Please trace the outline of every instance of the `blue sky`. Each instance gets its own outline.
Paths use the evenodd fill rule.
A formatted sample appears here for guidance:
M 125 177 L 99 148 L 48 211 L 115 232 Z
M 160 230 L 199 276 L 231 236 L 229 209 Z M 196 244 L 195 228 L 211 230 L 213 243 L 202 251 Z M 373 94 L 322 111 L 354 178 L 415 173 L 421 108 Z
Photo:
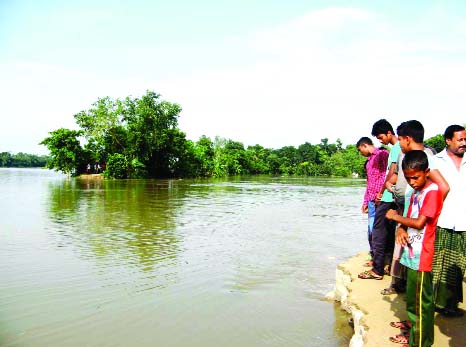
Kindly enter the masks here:
M 276 1 L 272 0 L 244 1 L 183 0 L 161 1 L 138 0 L 128 1 L 93 1 L 1 0 L 0 8 L 0 151 L 46 153 L 46 148 L 37 144 L 51 131 L 61 127 L 75 128 L 73 114 L 90 107 L 97 98 L 107 96 L 115 98 L 141 95 L 147 90 L 154 90 L 166 100 L 180 104 L 183 108 L 178 126 L 194 141 L 202 135 L 227 137 L 248 145 L 258 144 L 273 148 L 310 142 L 317 143 L 326 136 L 333 143 L 338 137 L 346 144 L 355 143 L 360 137 L 370 135 L 371 123 L 384 116 L 395 126 L 405 120 L 416 119 L 424 123 L 427 138 L 441 132 L 450 124 L 466 122 L 466 6 L 460 1 Z

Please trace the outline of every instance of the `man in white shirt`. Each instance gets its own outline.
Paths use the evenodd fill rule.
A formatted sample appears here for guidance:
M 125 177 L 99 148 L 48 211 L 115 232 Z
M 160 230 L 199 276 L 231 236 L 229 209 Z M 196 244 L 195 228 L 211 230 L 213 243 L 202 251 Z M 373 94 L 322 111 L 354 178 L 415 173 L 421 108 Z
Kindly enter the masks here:
M 463 295 L 462 284 L 466 267 L 466 205 L 464 201 L 466 194 L 466 151 L 466 131 L 463 126 L 451 125 L 445 130 L 444 137 L 446 144 L 446 148 L 436 155 L 437 167 L 450 186 L 450 190 L 444 202 L 443 208 L 437 224 L 433 265 L 434 299 L 436 311 L 445 316 L 454 317 L 460 317 L 464 315 L 464 311 L 458 308 L 458 303 L 463 301 Z

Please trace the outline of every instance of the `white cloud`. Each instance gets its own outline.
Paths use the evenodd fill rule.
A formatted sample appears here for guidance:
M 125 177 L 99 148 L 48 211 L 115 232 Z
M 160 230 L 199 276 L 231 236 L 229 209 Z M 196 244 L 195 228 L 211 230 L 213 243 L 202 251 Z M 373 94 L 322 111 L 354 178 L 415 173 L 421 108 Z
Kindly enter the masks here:
M 446 64 L 442 57 L 436 57 L 435 52 L 456 49 L 435 41 L 416 43 L 395 30 L 389 31 L 390 23 L 381 20 L 380 16 L 368 12 L 348 9 L 333 9 L 311 13 L 283 26 L 245 38 L 247 47 L 268 54 L 259 57 L 255 64 L 241 69 L 215 71 L 180 82 L 166 89 L 183 96 L 184 118 L 180 123 L 196 137 L 203 133 L 221 135 L 253 144 L 257 142 L 269 146 L 298 145 L 307 141 L 315 143 L 325 136 L 333 141 L 341 137 L 346 144 L 353 143 L 361 136 L 370 134 L 372 122 L 383 116 L 389 118 L 395 127 L 404 120 L 417 119 L 426 125 L 426 135 L 431 136 L 441 132 L 449 122 L 460 122 L 462 115 L 463 100 L 466 91 L 463 81 L 466 76 L 465 63 Z M 327 40 L 329 32 L 342 33 L 356 29 L 364 36 L 350 36 L 350 42 L 340 42 L 331 37 Z M 376 41 L 373 36 L 374 32 L 381 35 Z M 190 90 L 182 90 L 188 84 Z

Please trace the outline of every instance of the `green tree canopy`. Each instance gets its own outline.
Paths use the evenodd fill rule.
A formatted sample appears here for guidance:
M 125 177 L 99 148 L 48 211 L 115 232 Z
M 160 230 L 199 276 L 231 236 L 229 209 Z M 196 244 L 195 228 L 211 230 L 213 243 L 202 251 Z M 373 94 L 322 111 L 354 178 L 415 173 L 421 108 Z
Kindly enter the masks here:
M 51 136 L 44 139 L 40 144 L 46 145 L 51 154 L 51 158 L 47 165 L 48 168 L 54 169 L 57 171 L 61 171 L 66 174 L 74 175 L 78 173 L 80 168 L 84 163 L 85 153 L 81 146 L 79 138 L 83 133 L 82 131 L 71 130 L 63 128 L 58 129 L 49 133 Z
M 55 169 L 69 173 L 73 165 L 77 173 L 82 172 L 86 164 L 78 160 L 106 163 L 111 157 L 112 169 L 108 171 L 108 176 L 129 177 L 168 177 L 179 174 L 192 175 L 193 170 L 186 161 L 194 158 L 194 150 L 193 145 L 188 143 L 184 133 L 177 128 L 178 117 L 181 110 L 180 106 L 160 99 L 160 95 L 148 90 L 141 98 L 127 97 L 123 100 L 106 97 L 97 100 L 90 109 L 79 112 L 74 117 L 77 124 L 81 129 L 79 133 L 65 133 L 64 128 L 53 132 L 53 136 L 44 140 L 42 144 L 47 145 L 54 159 L 50 164 Z M 76 137 L 82 135 L 87 140 L 84 150 L 80 149 Z M 73 156 L 73 148 L 81 154 Z M 77 142 L 70 144 L 73 136 Z M 63 142 L 67 135 L 68 144 Z
M 349 177 L 356 173 L 360 178 L 365 176 L 364 163 L 366 158 L 359 154 L 355 145 L 349 145 L 344 148 L 340 138 L 334 143 L 323 137 L 318 145 L 305 142 L 297 147 L 287 146 L 276 149 L 266 148 L 258 144 L 246 148 L 242 142 L 217 136 L 213 140 L 205 136 L 194 142 L 186 138 L 186 134 L 178 128 L 178 119 L 182 108 L 177 104 L 162 100 L 159 94 L 148 90 L 142 97 L 127 97 L 123 99 L 101 98 L 91 105 L 90 109 L 79 112 L 74 117 L 80 130 L 59 129 L 51 132 L 51 136 L 40 142 L 49 148 L 52 157 L 47 166 L 56 170 L 71 174 L 79 174 L 84 172 L 87 164 L 105 164 L 107 177 L 121 178 L 174 177 L 220 177 L 232 175 L 266 174 L 277 175 L 330 176 Z M 444 148 L 443 136 L 439 135 L 425 141 L 438 151 Z M 8 153 L 0 153 L 0 165 L 9 165 L 11 158 Z M 17 160 L 26 163 L 32 159 L 19 155 Z M 83 149 L 81 146 L 80 138 L 86 141 Z

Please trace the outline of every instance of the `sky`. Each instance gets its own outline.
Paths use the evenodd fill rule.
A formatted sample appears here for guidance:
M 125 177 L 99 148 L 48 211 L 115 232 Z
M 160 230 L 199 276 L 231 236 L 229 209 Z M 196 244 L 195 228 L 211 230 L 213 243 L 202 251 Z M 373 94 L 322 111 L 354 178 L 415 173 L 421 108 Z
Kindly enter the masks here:
M 156 91 L 163 100 L 182 105 L 178 126 L 193 142 L 203 135 L 211 137 L 219 136 L 241 142 L 246 146 L 258 144 L 268 148 L 299 145 L 308 142 L 316 145 L 325 137 L 333 144 L 338 138 L 346 145 L 356 143 L 361 136 L 370 136 L 372 124 L 380 118 L 387 118 L 395 128 L 403 121 L 417 119 L 424 124 L 426 138 L 442 133 L 449 124 L 466 124 L 466 1 L 415 1 L 250 0 L 130 0 L 0 0 L 0 152 L 47 154 L 47 149 L 39 143 L 52 131 L 61 127 L 77 129 L 73 115 L 88 108 L 99 98 L 108 96 L 112 98 L 139 97 L 148 90 Z

